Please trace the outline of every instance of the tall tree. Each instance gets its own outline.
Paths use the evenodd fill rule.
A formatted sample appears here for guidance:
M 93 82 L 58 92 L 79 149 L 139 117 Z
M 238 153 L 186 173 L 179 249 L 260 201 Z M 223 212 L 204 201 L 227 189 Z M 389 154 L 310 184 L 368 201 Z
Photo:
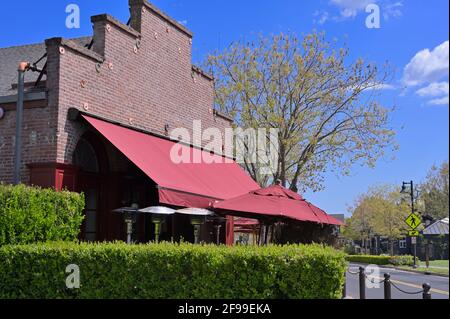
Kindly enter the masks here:
M 361 245 L 367 250 L 367 243 L 373 235 L 375 235 L 373 216 L 374 211 L 370 208 L 369 204 L 364 195 L 361 195 L 355 202 L 355 206 L 351 209 L 352 213 L 352 217 L 346 220 L 346 226 L 344 227 L 343 234 L 344 237 L 349 239 L 361 241 Z
M 334 43 L 327 42 L 323 34 L 314 33 L 305 36 L 302 41 L 294 35 L 278 35 L 267 38 L 261 38 L 255 43 L 235 43 L 223 51 L 210 56 L 206 64 L 215 78 L 216 108 L 232 116 L 235 120 L 235 125 L 242 128 L 272 128 L 279 129 L 278 144 L 278 161 L 268 176 L 260 171 L 261 165 L 267 166 L 261 157 L 258 163 L 245 159 L 243 164 L 252 177 L 263 186 L 272 181 L 280 179 L 284 186 L 288 186 L 295 191 L 308 189 L 317 190 L 323 188 L 323 176 L 326 171 L 332 170 L 341 175 L 349 174 L 352 166 L 357 163 L 373 167 L 381 156 L 388 150 L 393 150 L 397 147 L 394 142 L 395 134 L 388 124 L 391 109 L 384 108 L 377 102 L 377 92 L 384 87 L 391 74 L 386 66 L 381 70 L 374 64 L 365 62 L 361 59 L 351 63 L 347 62 L 349 51 L 346 45 L 340 48 Z M 247 149 L 252 149 L 251 145 L 247 145 Z
M 402 196 L 396 187 L 388 185 L 378 187 L 374 187 L 364 194 L 357 200 L 353 209 L 353 214 L 348 223 L 349 230 L 346 231 L 350 236 L 357 233 L 362 226 L 366 225 L 370 232 L 363 234 L 369 237 L 375 235 L 384 236 L 388 238 L 390 243 L 390 253 L 393 254 L 393 245 L 394 241 L 405 237 L 407 230 L 406 219 L 410 213 L 410 208 L 406 202 L 402 200 Z
M 421 194 L 420 196 L 425 204 L 425 213 L 436 219 L 441 219 L 449 216 L 449 164 L 447 160 L 439 166 L 434 165 L 429 172 L 425 182 L 420 187 Z

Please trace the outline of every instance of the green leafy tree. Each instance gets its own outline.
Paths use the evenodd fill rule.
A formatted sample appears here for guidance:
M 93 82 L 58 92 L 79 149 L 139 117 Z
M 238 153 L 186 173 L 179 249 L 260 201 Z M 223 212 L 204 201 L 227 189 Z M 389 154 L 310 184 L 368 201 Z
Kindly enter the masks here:
M 385 236 L 389 239 L 390 245 L 390 252 L 392 256 L 394 252 L 393 242 L 401 238 L 404 238 L 407 232 L 407 226 L 405 222 L 411 210 L 407 202 L 402 200 L 402 195 L 399 193 L 397 188 L 392 186 L 385 186 L 377 189 L 374 189 L 370 199 L 372 208 L 374 211 L 374 227 L 377 234 L 381 236 Z
M 447 161 L 438 166 L 433 166 L 428 174 L 425 182 L 420 186 L 421 198 L 425 205 L 425 213 L 436 219 L 442 219 L 449 216 L 449 165 Z
M 374 234 L 373 211 L 368 204 L 369 204 L 364 195 L 362 195 L 355 201 L 355 206 L 351 209 L 352 213 L 352 217 L 346 220 L 346 225 L 343 231 L 343 237 L 354 240 L 360 240 L 363 247 L 367 250 L 367 242 Z
M 360 196 L 352 209 L 353 214 L 348 223 L 346 233 L 349 238 L 355 238 L 356 234 L 361 233 L 361 237 L 368 238 L 374 235 L 384 236 L 388 238 L 390 243 L 390 252 L 393 256 L 393 245 L 394 241 L 404 237 L 407 231 L 406 219 L 410 213 L 410 208 L 406 202 L 402 200 L 402 196 L 396 187 L 388 185 L 377 187 L 372 187 L 367 193 Z
M 225 50 L 209 56 L 206 66 L 215 78 L 216 108 L 234 118 L 236 126 L 243 128 L 272 128 L 279 129 L 279 140 L 278 161 L 276 167 L 269 176 L 261 174 L 259 165 L 246 160 L 244 166 L 251 176 L 263 186 L 274 180 L 280 179 L 284 185 L 295 191 L 307 189 L 320 190 L 323 186 L 323 174 L 331 169 L 339 175 L 349 174 L 353 165 L 357 163 L 374 167 L 377 161 L 387 150 L 392 151 L 397 147 L 394 142 L 395 134 L 388 124 L 391 110 L 380 105 L 377 100 L 377 94 L 390 78 L 391 73 L 386 64 L 381 71 L 376 65 L 359 59 L 354 62 L 348 62 L 349 49 L 345 46 L 338 48 L 336 43 L 327 42 L 323 34 L 313 33 L 305 36 L 302 41 L 294 35 L 281 34 L 267 38 L 261 38 L 255 43 L 235 43 Z M 263 160 L 260 156 L 260 164 L 268 166 Z M 250 150 L 252 145 L 246 145 Z

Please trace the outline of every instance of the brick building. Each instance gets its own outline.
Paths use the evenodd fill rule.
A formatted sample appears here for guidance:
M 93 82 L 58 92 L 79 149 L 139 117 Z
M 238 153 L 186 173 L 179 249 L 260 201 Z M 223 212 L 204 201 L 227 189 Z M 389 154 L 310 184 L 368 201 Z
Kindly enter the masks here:
M 82 234 L 88 240 L 104 240 L 123 239 L 124 231 L 121 217 L 110 212 L 114 208 L 134 204 L 144 207 L 161 203 L 161 196 L 167 197 L 155 176 L 159 174 L 157 167 L 144 168 L 146 164 L 136 160 L 138 149 L 129 150 L 111 141 L 112 131 L 130 135 L 139 132 L 138 140 L 152 136 L 154 141 L 144 147 L 157 148 L 158 139 L 166 141 L 170 129 L 181 127 L 192 130 L 193 120 L 201 120 L 203 127 L 216 127 L 223 130 L 231 125 L 231 120 L 213 109 L 213 78 L 191 63 L 193 33 L 144 0 L 129 0 L 131 18 L 127 25 L 106 14 L 92 16 L 93 37 L 73 39 L 51 38 L 40 44 L 6 48 L 0 48 L 0 113 L 4 113 L 0 121 L 0 183 L 11 183 L 13 176 L 17 90 L 17 66 L 20 61 L 35 63 L 39 72 L 26 72 L 24 112 L 23 125 L 21 182 L 34 185 L 83 192 L 86 196 L 86 219 Z M 244 193 L 258 187 L 243 171 L 237 172 L 234 162 L 232 169 L 241 181 L 223 185 L 227 194 L 213 194 L 215 185 L 210 185 L 211 193 L 200 193 L 166 181 L 171 178 L 179 180 L 176 173 L 164 177 L 167 184 L 178 186 L 167 190 L 172 192 L 168 197 L 185 192 L 186 198 L 180 201 L 165 200 L 164 204 L 183 207 L 199 202 L 186 200 L 188 195 L 214 199 L 224 199 Z M 138 223 L 139 241 L 149 240 L 150 232 L 144 231 L 152 226 L 143 216 Z M 228 222 L 227 235 L 232 240 L 232 223 Z M 177 236 L 192 237 L 186 229 Z M 177 224 L 186 226 L 187 221 L 179 220 Z M 109 129 L 102 132 L 95 124 Z M 196 184 L 206 184 L 205 177 Z M 167 227 L 176 228 L 172 220 Z

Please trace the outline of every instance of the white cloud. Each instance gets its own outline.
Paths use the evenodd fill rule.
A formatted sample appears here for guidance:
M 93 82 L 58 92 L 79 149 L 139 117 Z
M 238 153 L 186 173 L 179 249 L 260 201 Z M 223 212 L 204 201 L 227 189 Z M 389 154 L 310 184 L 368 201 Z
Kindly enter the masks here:
M 428 105 L 449 105 L 449 82 L 436 82 L 431 84 L 416 91 L 419 96 L 423 97 L 434 98 L 427 102 Z
M 382 83 L 378 83 L 380 84 L 375 84 L 372 89 L 375 90 L 393 90 L 397 88 L 394 85 Z
M 422 97 L 441 97 L 445 95 L 449 96 L 449 82 L 434 82 L 436 83 L 431 83 L 431 84 L 416 91 L 417 94 Z
M 395 86 L 390 84 L 384 83 L 370 82 L 372 83 L 368 83 L 363 87 L 357 86 L 359 87 L 349 87 L 349 90 L 352 91 L 358 89 L 374 90 L 378 91 L 383 90 L 392 90 L 397 89 Z
M 403 14 L 401 10 L 402 6 L 403 8 L 403 3 L 401 2 L 396 2 L 394 3 L 389 3 L 385 5 L 382 11 L 383 13 L 383 18 L 384 16 L 385 20 L 389 20 L 391 17 L 396 18 L 398 18 L 402 16 Z
M 447 94 L 447 96 L 440 98 L 431 100 L 427 103 L 430 105 L 436 105 L 434 106 L 441 105 L 449 105 L 449 97 Z
M 412 59 L 405 68 L 404 71 L 403 82 L 409 86 L 422 86 L 420 89 L 416 90 L 416 94 L 424 98 L 432 98 L 426 103 L 429 105 L 449 105 L 449 84 L 448 80 L 449 68 L 449 41 L 447 40 L 432 50 L 426 49 L 419 51 Z M 443 79 L 447 79 L 447 81 L 439 81 Z
M 325 24 L 330 18 L 330 13 L 326 11 L 316 11 L 314 14 L 315 20 L 314 18 L 314 23 L 321 25 Z
M 389 20 L 389 18 L 398 18 L 402 16 L 402 10 L 403 4 L 402 0 L 392 1 L 394 0 L 329 0 L 329 5 L 338 9 L 338 12 L 331 12 L 330 10 L 326 11 L 316 11 L 314 14 L 314 23 L 322 25 L 329 21 L 340 22 L 354 18 L 362 13 L 365 14 L 365 11 L 368 5 L 373 4 L 379 5 L 381 13 L 385 20 Z
M 408 65 L 404 68 L 404 83 L 411 86 L 419 85 L 425 83 L 432 83 L 440 80 L 448 75 L 449 71 L 449 42 L 448 40 L 443 43 L 432 50 L 426 49 L 419 51 L 412 59 Z
M 376 0 L 330 0 L 330 3 L 340 8 L 340 14 L 342 18 L 352 18 L 356 16 L 359 12 L 364 11 L 367 6 L 368 5 L 376 2 Z

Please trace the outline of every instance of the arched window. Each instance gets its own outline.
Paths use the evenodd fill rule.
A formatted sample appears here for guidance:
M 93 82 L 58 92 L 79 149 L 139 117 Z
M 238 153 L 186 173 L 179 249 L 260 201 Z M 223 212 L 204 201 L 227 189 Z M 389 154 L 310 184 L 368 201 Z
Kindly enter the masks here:
M 74 153 L 73 160 L 74 165 L 78 167 L 82 170 L 86 172 L 93 173 L 98 173 L 100 172 L 98 159 L 94 148 L 89 141 L 83 138 L 78 142 Z

